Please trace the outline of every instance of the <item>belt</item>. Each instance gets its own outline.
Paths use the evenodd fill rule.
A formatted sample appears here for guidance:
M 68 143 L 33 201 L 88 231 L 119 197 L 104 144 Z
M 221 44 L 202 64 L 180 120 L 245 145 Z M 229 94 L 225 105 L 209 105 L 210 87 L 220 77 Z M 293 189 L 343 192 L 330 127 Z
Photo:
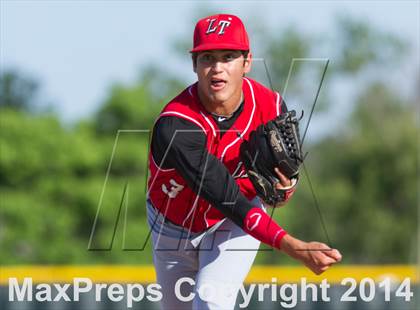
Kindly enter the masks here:
M 160 210 L 155 207 L 152 203 L 149 197 L 147 200 L 147 201 L 162 217 L 164 223 L 169 223 L 173 225 L 175 225 L 179 227 L 184 228 L 178 224 L 175 223 L 170 220 L 165 216 L 164 215 L 164 214 L 160 212 Z

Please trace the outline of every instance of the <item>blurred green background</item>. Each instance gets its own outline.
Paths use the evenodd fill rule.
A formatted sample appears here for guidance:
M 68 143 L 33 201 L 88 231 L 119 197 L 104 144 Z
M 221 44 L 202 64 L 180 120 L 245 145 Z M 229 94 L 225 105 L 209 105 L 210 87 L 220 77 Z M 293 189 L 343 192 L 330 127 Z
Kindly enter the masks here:
M 397 85 L 390 82 L 415 49 L 415 43 L 377 28 L 366 20 L 336 15 L 333 30 L 321 37 L 309 34 L 292 25 L 269 31 L 263 21 L 257 17 L 244 20 L 248 29 L 258 41 L 254 57 L 264 57 L 274 88 L 284 93 L 286 102 L 293 108 L 303 109 L 308 116 L 325 62 L 296 62 L 291 72 L 293 77 L 287 81 L 292 58 L 320 57 L 329 59 L 329 65 L 304 148 L 308 153 L 306 168 L 328 232 L 328 237 L 322 226 L 306 174 L 302 174 L 299 189 L 287 207 L 275 211 L 275 219 L 292 234 L 305 240 L 316 240 L 330 243 L 342 252 L 346 264 L 416 263 L 418 244 L 417 234 L 418 168 L 420 73 L 417 66 L 414 76 L 405 77 L 407 81 Z M 129 83 L 120 81 L 104 89 L 105 97 L 93 116 L 68 123 L 44 103 L 49 99 L 43 97 L 42 82 L 22 68 L 2 67 L 0 79 L 0 199 L 0 264 L 96 264 L 100 263 L 147 264 L 152 262 L 147 222 L 145 218 L 145 189 L 149 132 L 136 132 L 150 128 L 163 105 L 188 85 L 182 75 L 167 71 L 163 60 L 140 68 L 137 80 Z M 185 57 L 191 39 L 174 37 L 172 52 L 185 62 L 185 70 L 191 70 L 191 65 Z M 289 264 L 294 262 L 273 251 L 262 251 L 257 258 L 258 264 Z M 255 60 L 252 76 L 269 86 L 267 73 L 261 61 Z M 201 7 L 188 21 L 192 26 L 197 18 L 216 11 Z M 96 214 L 98 219 L 91 247 L 102 251 L 87 250 Z M 337 114 L 337 105 L 345 109 L 345 113 Z

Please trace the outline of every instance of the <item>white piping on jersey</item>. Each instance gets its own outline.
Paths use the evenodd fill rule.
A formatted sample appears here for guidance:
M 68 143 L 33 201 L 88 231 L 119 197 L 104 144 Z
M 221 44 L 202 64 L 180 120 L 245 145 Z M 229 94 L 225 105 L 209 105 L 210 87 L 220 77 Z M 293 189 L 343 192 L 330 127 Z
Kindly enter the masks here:
M 276 110 L 277 116 L 279 116 L 281 111 L 280 110 L 280 97 L 279 93 L 276 92 L 276 98 L 277 96 L 276 103 Z
M 155 167 L 159 170 L 163 172 L 167 172 L 175 170 L 175 168 L 165 169 L 162 168 L 158 165 L 157 164 L 154 159 L 153 155 L 151 154 L 152 161 Z
M 158 170 L 158 171 L 155 175 L 150 184 L 150 186 L 148 186 L 147 194 L 145 195 L 149 196 L 150 192 L 154 185 L 154 184 L 158 177 L 160 172 L 168 172 L 176 170 L 174 168 L 168 169 L 162 169 L 162 168 L 158 166 L 153 157 L 153 153 L 152 155 L 151 153 L 152 163 Z M 167 152 L 166 152 L 164 156 L 164 160 L 166 158 Z
M 216 137 L 216 131 L 214 127 L 208 118 L 200 111 L 200 114 L 204 117 L 206 121 L 210 126 L 212 129 L 214 137 Z
M 212 129 L 214 137 L 216 137 L 216 131 L 214 127 L 207 117 L 200 111 L 200 113 L 204 118 L 208 124 L 209 124 Z M 191 85 L 188 89 L 189 94 L 194 98 L 192 91 L 192 86 L 194 85 Z
M 174 111 L 168 111 L 166 112 L 161 113 L 157 120 L 155 122 L 163 116 L 174 115 L 187 119 L 198 125 L 203 131 L 207 136 L 207 132 L 203 126 L 199 122 L 192 118 L 188 116 L 178 112 Z M 159 166 L 155 161 L 153 155 L 151 155 L 152 161 L 155 166 L 159 171 L 166 172 L 174 171 L 175 170 L 174 168 L 168 169 L 164 169 Z M 153 186 L 158 176 L 158 174 L 156 174 L 150 185 L 149 190 L 147 193 L 148 195 L 150 190 Z M 172 139 L 174 138 L 173 136 Z
M 182 223 L 182 226 L 185 227 L 185 224 L 188 219 L 196 208 L 198 204 L 199 195 L 196 194 L 196 197 L 192 207 L 190 211 L 187 215 Z M 191 224 L 192 226 L 192 222 L 191 220 Z
M 199 126 L 204 132 L 207 136 L 207 132 L 203 125 L 199 122 L 191 117 L 181 113 L 173 111 L 167 111 L 169 112 L 164 112 L 159 116 L 172 115 L 176 115 L 189 120 L 193 122 Z
M 249 128 L 251 124 L 254 114 L 256 106 L 256 104 L 253 90 L 252 85 L 248 79 L 246 78 L 243 79 L 248 83 L 248 84 L 250 88 L 253 102 L 253 107 L 250 118 L 246 127 L 242 133 L 241 132 L 240 137 L 238 137 L 232 142 L 227 146 L 225 148 L 221 156 L 221 160 L 223 160 L 227 150 L 231 147 L 241 139 L 242 139 L 245 134 Z
M 207 209 L 204 214 L 204 218 L 206 225 L 207 229 L 209 226 L 207 219 L 207 214 L 211 207 L 211 204 L 209 204 Z

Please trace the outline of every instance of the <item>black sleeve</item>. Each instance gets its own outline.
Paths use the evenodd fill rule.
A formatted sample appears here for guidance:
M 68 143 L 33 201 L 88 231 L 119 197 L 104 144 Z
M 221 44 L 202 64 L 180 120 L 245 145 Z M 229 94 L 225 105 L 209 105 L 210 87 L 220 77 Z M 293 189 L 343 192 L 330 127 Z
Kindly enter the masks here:
M 213 155 L 208 153 L 206 145 L 206 135 L 198 126 L 186 120 L 175 117 L 163 117 L 158 120 L 153 131 L 151 147 L 154 160 L 163 169 L 175 168 L 180 175 L 184 178 L 191 189 L 209 202 L 226 216 L 242 228 L 244 218 L 250 209 L 254 207 L 240 191 L 239 187 L 224 165 Z

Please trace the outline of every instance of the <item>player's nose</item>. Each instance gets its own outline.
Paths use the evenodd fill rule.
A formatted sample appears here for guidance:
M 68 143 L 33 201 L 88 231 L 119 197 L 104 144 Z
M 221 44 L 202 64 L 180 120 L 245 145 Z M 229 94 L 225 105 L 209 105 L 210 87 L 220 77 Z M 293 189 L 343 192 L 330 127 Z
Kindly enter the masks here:
M 223 65 L 222 61 L 216 60 L 212 63 L 212 71 L 218 73 L 222 71 L 223 71 Z

